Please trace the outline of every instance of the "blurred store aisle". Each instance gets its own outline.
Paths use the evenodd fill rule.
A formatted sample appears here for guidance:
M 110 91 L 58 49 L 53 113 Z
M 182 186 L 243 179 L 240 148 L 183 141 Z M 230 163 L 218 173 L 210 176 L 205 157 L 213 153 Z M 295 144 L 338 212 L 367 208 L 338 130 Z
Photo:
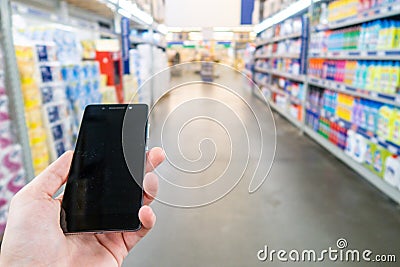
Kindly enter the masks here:
M 337 239 L 346 238 L 350 248 L 369 249 L 377 253 L 397 253 L 400 246 L 400 227 L 400 216 L 397 206 L 388 200 L 384 195 L 307 137 L 299 135 L 297 129 L 275 113 L 278 137 L 278 149 L 272 170 L 266 182 L 256 194 L 251 195 L 247 193 L 247 178 L 243 181 L 229 194 L 218 202 L 201 208 L 191 209 L 174 208 L 157 202 L 152 205 L 157 215 L 157 227 L 130 253 L 123 266 L 255 266 L 268 264 L 268 266 L 284 266 L 284 263 L 272 262 L 261 263 L 257 259 L 257 252 L 266 245 L 271 249 L 314 249 L 318 251 L 336 246 Z M 243 88 L 248 101 L 252 103 L 253 108 L 262 109 L 266 107 L 251 95 L 248 88 Z M 240 82 L 246 87 L 241 78 L 230 74 L 222 73 L 219 81 L 227 80 Z M 166 102 L 171 111 L 174 107 L 174 102 L 181 96 L 172 94 Z M 207 105 L 193 106 L 193 109 L 208 109 Z M 160 123 L 152 123 L 152 127 L 160 127 Z M 354 263 L 344 264 L 339 266 L 353 266 Z M 229 152 L 218 150 L 223 154 Z M 264 142 L 272 142 L 266 138 Z M 308 262 L 303 266 L 311 266 Z M 222 163 L 216 160 L 217 165 Z

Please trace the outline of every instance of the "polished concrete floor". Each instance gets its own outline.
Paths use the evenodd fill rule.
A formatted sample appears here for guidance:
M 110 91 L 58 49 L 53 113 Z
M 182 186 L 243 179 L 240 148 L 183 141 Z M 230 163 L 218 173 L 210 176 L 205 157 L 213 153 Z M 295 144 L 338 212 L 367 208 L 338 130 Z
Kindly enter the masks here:
M 271 249 L 299 250 L 308 249 L 322 250 L 331 247 L 336 249 L 336 241 L 340 238 L 346 238 L 349 249 L 371 249 L 374 253 L 395 254 L 400 262 L 400 208 L 349 168 L 307 137 L 300 135 L 297 129 L 277 114 L 274 114 L 277 131 L 277 150 L 273 166 L 267 180 L 255 194 L 248 194 L 249 173 L 245 173 L 242 181 L 229 194 L 212 204 L 197 208 L 181 208 L 168 205 L 162 202 L 178 205 L 188 203 L 193 204 L 201 198 L 208 198 L 207 194 L 201 193 L 192 198 L 185 196 L 176 196 L 181 191 L 171 192 L 165 182 L 161 181 L 160 190 L 161 201 L 157 201 L 152 205 L 157 215 L 157 225 L 132 251 L 125 261 L 124 266 L 259 266 L 284 266 L 288 265 L 277 260 L 261 262 L 257 259 L 257 252 L 266 245 Z M 198 173 L 193 179 L 185 178 L 191 167 L 185 165 L 189 159 L 193 162 L 198 158 L 200 149 L 204 158 L 198 161 L 199 165 L 192 168 L 200 168 L 209 161 L 217 167 L 211 171 L 212 176 L 220 171 L 232 149 L 223 137 L 227 134 L 211 120 L 206 120 L 193 125 L 185 135 L 182 131 L 181 147 L 167 146 L 167 142 L 172 142 L 180 132 L 166 128 L 163 141 L 156 137 L 167 118 L 162 116 L 174 110 L 177 104 L 188 96 L 193 97 L 205 96 L 214 94 L 200 85 L 196 85 L 199 90 L 183 90 L 171 93 L 157 104 L 159 109 L 155 109 L 152 126 L 153 130 L 150 145 L 166 145 L 169 160 L 160 167 L 161 175 L 176 175 L 176 165 L 183 164 L 186 171 L 174 178 L 172 182 L 189 186 L 198 185 L 209 181 L 210 175 L 205 172 Z M 242 79 L 231 73 L 221 73 L 220 81 L 226 80 L 235 81 L 241 86 L 246 100 L 256 110 L 265 110 L 265 105 L 251 95 L 249 87 Z M 215 151 L 213 144 L 198 145 L 204 132 L 211 135 L 215 131 L 215 138 L 224 144 L 217 148 L 219 156 L 207 155 L 207 152 Z M 196 111 L 196 117 L 202 110 L 206 113 L 211 109 L 219 113 L 228 112 L 206 103 L 191 103 L 191 108 Z M 365 263 L 335 263 L 326 261 L 325 263 L 297 263 L 296 266 L 366 266 Z M 267 148 L 273 148 L 274 140 L 268 134 L 263 137 Z M 178 116 L 187 116 L 187 112 L 178 112 L 173 119 L 177 125 L 183 123 Z M 243 159 L 238 157 L 229 162 L 234 167 L 242 164 Z M 265 122 L 261 129 L 271 132 L 271 122 Z M 234 147 L 243 146 L 245 142 L 232 141 Z M 373 266 L 396 266 L 393 262 L 380 265 L 369 264 Z M 251 154 L 250 159 L 254 163 L 257 157 Z M 239 133 L 231 133 L 234 138 Z M 183 152 L 187 158 L 181 157 Z M 268 166 L 268 155 L 266 161 Z

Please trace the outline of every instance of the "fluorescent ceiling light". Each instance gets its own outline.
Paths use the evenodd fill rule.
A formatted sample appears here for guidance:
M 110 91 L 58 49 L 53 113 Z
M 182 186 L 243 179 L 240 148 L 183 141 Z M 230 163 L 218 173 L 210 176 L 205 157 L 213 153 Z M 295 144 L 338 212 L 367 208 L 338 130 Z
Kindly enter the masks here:
M 122 8 L 119 8 L 118 11 L 119 14 L 127 18 L 131 18 L 131 13 L 126 10 Z
M 259 24 L 255 26 L 254 30 L 257 34 L 268 28 L 283 21 L 284 20 L 306 9 L 311 5 L 312 1 L 313 0 L 302 0 L 294 3 L 285 9 L 281 11 L 269 18 L 265 20 Z M 313 1 L 316 2 L 320 2 L 318 1 Z
M 168 26 L 167 28 L 164 24 L 160 24 L 157 26 L 157 30 L 162 34 L 166 35 L 168 32 Z

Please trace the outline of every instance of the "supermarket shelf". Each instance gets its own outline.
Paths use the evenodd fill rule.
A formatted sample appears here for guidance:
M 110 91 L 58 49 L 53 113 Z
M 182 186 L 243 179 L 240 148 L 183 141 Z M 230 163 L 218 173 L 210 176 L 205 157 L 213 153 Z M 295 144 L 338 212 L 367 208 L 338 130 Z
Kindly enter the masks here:
M 343 162 L 351 168 L 358 173 L 364 178 L 395 201 L 400 204 L 400 191 L 399 191 L 385 182 L 385 181 L 360 164 L 353 160 L 349 157 L 339 148 L 321 136 L 316 132 L 307 126 L 305 126 L 304 129 L 305 133 Z
M 348 129 L 350 129 L 359 134 L 369 141 L 377 145 L 379 145 L 389 151 L 391 153 L 400 156 L 400 146 L 393 143 L 385 140 L 372 132 L 364 129 L 355 124 L 342 119 L 337 117 L 338 116 L 326 116 L 326 115 L 322 109 L 320 113 L 314 109 L 310 109 L 309 104 L 310 103 L 306 103 L 307 111 L 313 113 L 317 116 L 320 116 L 338 124 L 341 127 Z
M 332 59 L 340 59 L 363 60 L 389 60 L 391 61 L 400 60 L 400 49 L 394 49 L 392 50 L 367 51 L 354 50 L 342 51 L 320 52 L 315 52 L 309 53 L 309 58 Z
M 293 117 L 289 114 L 281 107 L 280 107 L 271 101 L 268 101 L 268 104 L 276 111 L 290 122 L 298 128 L 300 129 L 304 128 L 302 126 L 302 122 L 298 121 L 297 119 Z
M 255 71 L 261 73 L 265 73 L 270 74 L 271 72 L 271 70 L 263 68 L 255 67 Z
M 288 53 L 286 54 L 271 54 L 267 55 L 255 56 L 255 60 L 260 59 L 279 58 L 283 58 L 294 59 L 298 59 L 300 58 L 300 54 L 294 54 Z
M 146 44 L 157 47 L 164 50 L 165 51 L 167 47 L 164 45 L 158 44 L 148 41 L 146 41 L 142 40 L 144 41 L 139 40 L 141 41 L 135 40 L 137 41 L 132 41 L 132 45 L 134 46 L 144 44 Z
M 279 76 L 295 81 L 299 82 L 303 82 L 304 83 L 306 79 L 305 76 L 306 75 L 296 75 L 285 72 L 275 70 L 271 70 L 270 73 L 274 75 Z
M 349 86 L 343 83 L 322 79 L 311 77 L 308 80 L 308 84 L 312 85 L 344 93 L 354 96 L 363 98 L 395 106 L 400 107 L 400 94 L 397 95 L 380 93 L 376 92 L 359 89 L 355 88 L 356 87 Z
M 255 71 L 262 73 L 265 73 L 274 75 L 279 76 L 295 81 L 304 83 L 306 79 L 305 80 L 305 75 L 296 75 L 285 72 L 270 69 L 260 68 L 255 68 Z
M 336 29 L 350 26 L 359 24 L 370 21 L 388 17 L 398 15 L 400 15 L 400 2 L 399 2 L 388 5 L 384 5 L 380 7 L 359 13 L 356 17 L 347 18 L 345 19 L 330 23 L 327 25 L 320 25 L 314 28 L 313 31 L 320 31 L 325 30 Z
M 274 54 L 270 57 L 273 58 L 284 58 L 295 59 L 299 59 L 301 57 L 300 54 L 294 54 L 289 53 L 285 54 Z
M 4 54 L 4 70 L 7 74 L 6 84 L 7 94 L 9 98 L 9 103 L 10 115 L 13 121 L 13 124 L 15 128 L 15 136 L 22 148 L 22 154 L 26 176 L 26 180 L 27 182 L 34 178 L 34 171 L 27 126 L 26 126 L 24 105 L 22 91 L 19 89 L 21 88 L 20 79 L 15 54 L 15 49 L 13 41 L 11 19 L 12 13 L 12 9 L 10 1 L 0 1 L 0 44 L 3 48 Z
M 339 118 L 330 118 L 331 121 L 338 123 L 338 125 L 347 129 L 351 129 L 355 132 L 361 135 L 366 139 L 371 142 L 377 145 L 379 145 L 387 150 L 391 153 L 400 156 L 400 146 L 397 145 L 383 139 L 372 132 L 364 129 L 352 123 Z
M 261 87 L 264 88 L 269 91 L 275 93 L 282 95 L 286 97 L 293 103 L 299 105 L 303 105 L 303 101 L 299 99 L 298 98 L 293 96 L 281 89 L 277 88 L 276 87 L 269 84 L 261 84 L 256 82 L 257 85 L 261 88 Z
M 296 33 L 294 34 L 290 34 L 290 35 L 274 37 L 274 38 L 262 41 L 256 44 L 256 47 L 259 47 L 264 45 L 281 41 L 291 39 L 300 38 L 302 35 L 302 33 Z
M 260 59 L 267 59 L 271 58 L 271 55 L 262 55 L 260 56 L 255 56 L 255 60 Z

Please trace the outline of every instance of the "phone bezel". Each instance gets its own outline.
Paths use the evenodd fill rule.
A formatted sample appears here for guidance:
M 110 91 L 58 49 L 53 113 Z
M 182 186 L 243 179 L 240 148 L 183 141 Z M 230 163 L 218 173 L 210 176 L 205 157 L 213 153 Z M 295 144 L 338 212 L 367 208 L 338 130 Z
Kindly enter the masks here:
M 99 230 L 94 229 L 78 231 L 66 231 L 66 228 L 61 227 L 65 235 L 88 234 L 94 234 L 113 233 L 134 232 L 138 231 L 142 228 L 142 224 L 139 218 L 139 224 L 137 228 L 129 229 L 97 229 Z M 149 110 L 148 105 L 144 104 L 93 104 L 86 106 L 84 112 L 88 109 L 97 108 L 103 111 L 108 111 L 124 109 L 127 111 L 130 110 L 134 110 L 131 106 L 145 106 L 147 110 L 147 117 Z M 149 126 L 148 121 L 148 117 L 146 118 L 145 135 L 145 148 L 144 150 L 143 180 L 146 173 L 146 162 L 147 158 L 146 157 L 148 149 L 147 145 L 148 137 Z M 144 206 L 143 205 L 143 200 L 144 194 L 143 183 L 142 185 L 138 185 L 141 189 L 140 207 Z M 61 223 L 63 208 L 61 203 L 60 219 L 60 223 Z M 79 129 L 77 141 L 78 142 L 80 135 L 80 129 Z M 69 177 L 72 165 L 68 173 L 68 177 Z M 74 151 L 73 160 L 75 156 L 75 152 Z M 83 123 L 83 116 L 82 121 Z M 121 133 L 122 135 L 122 128 Z

